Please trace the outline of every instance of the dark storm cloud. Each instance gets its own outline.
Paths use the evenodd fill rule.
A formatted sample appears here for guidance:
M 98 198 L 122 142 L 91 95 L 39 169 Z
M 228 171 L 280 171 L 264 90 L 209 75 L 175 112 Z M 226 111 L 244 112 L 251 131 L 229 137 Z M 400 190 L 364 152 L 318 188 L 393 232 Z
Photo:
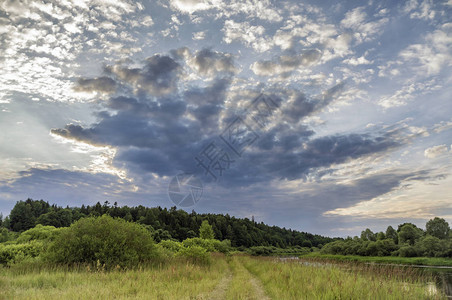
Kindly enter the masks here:
M 83 128 L 82 126 L 73 124 L 67 124 L 64 129 L 51 129 L 51 133 L 57 135 L 67 138 L 90 143 L 95 144 L 97 144 L 93 138 L 92 130 Z
M 221 122 L 219 115 L 224 109 L 224 105 L 226 98 L 226 94 L 230 84 L 230 80 L 226 79 L 217 79 L 210 85 L 204 88 L 195 87 L 185 92 L 183 97 L 186 102 L 190 104 L 189 113 L 196 119 L 204 134 L 213 134 L 218 131 Z
M 105 69 L 106 72 L 117 76 L 123 82 L 132 86 L 138 90 L 143 90 L 154 96 L 159 96 L 171 93 L 176 90 L 181 68 L 179 64 L 169 56 L 155 55 L 146 59 L 146 65 L 142 68 L 130 68 L 123 66 L 116 65 L 114 66 L 107 66 Z
M 237 203 L 241 209 L 246 210 L 247 206 L 254 207 L 252 210 L 257 214 L 261 211 L 268 214 L 268 218 L 272 223 L 290 226 L 288 221 L 299 220 L 298 226 L 305 228 L 309 232 L 324 232 L 330 235 L 331 233 L 338 234 L 334 229 L 338 227 L 342 220 L 330 215 L 327 218 L 321 217 L 323 213 L 329 211 L 339 208 L 350 207 L 364 201 L 368 201 L 385 194 L 398 189 L 402 186 L 409 184 L 416 184 L 417 176 L 425 177 L 425 180 L 432 180 L 431 175 L 431 170 L 412 171 L 400 169 L 395 169 L 390 172 L 382 172 L 344 183 L 339 183 L 335 180 L 329 180 L 319 183 L 311 182 L 300 188 L 298 192 L 284 193 L 284 197 L 275 197 L 275 193 L 273 189 L 259 184 L 255 186 L 254 193 L 244 192 L 243 196 L 240 194 L 234 195 L 238 200 L 249 194 L 253 195 L 254 199 Z M 359 227 L 363 229 L 370 225 L 361 223 Z M 387 227 L 388 222 L 381 222 Z M 368 223 L 369 219 L 364 221 Z
M 98 92 L 111 93 L 115 92 L 116 84 L 116 82 L 112 79 L 108 77 L 97 77 L 99 78 L 88 79 L 82 78 L 78 79 L 76 86 L 74 88 L 75 91 L 90 92 Z
M 178 49 L 170 51 L 171 55 L 177 61 L 187 61 L 192 68 L 199 74 L 204 76 L 215 77 L 221 75 L 225 76 L 232 75 L 237 72 L 237 69 L 234 62 L 234 58 L 231 54 L 215 51 L 211 50 L 213 49 L 205 48 L 197 51 L 193 54 L 187 47 L 183 47 Z
M 299 91 L 294 92 L 289 96 L 289 100 L 286 102 L 282 108 L 285 118 L 292 123 L 296 123 L 305 117 L 310 115 L 322 109 L 327 106 L 333 101 L 334 101 L 344 88 L 345 84 L 342 82 L 327 90 L 321 95 L 316 98 L 312 99 L 308 99 L 306 95 Z
M 311 133 L 307 130 L 301 133 L 306 136 L 298 135 L 292 135 L 286 134 L 282 140 L 284 142 L 275 142 L 276 138 L 271 138 L 269 142 L 265 137 L 259 146 L 261 151 L 250 152 L 246 154 L 228 174 L 224 179 L 225 184 L 241 185 L 245 182 L 252 183 L 269 181 L 273 179 L 281 179 L 294 180 L 307 178 L 308 175 L 315 174 L 318 178 L 334 170 L 327 170 L 333 165 L 342 163 L 365 156 L 377 155 L 399 147 L 404 143 L 396 135 L 400 133 L 385 134 L 384 132 L 370 135 L 366 133 L 328 136 L 316 138 L 303 142 Z M 316 174 L 317 169 L 325 169 L 323 174 Z
M 148 59 L 142 68 L 129 68 L 122 66 L 113 66 L 108 68 L 121 85 L 128 84 L 140 89 L 141 92 L 122 90 L 122 96 L 113 96 L 102 103 L 105 109 L 97 114 L 98 122 L 86 127 L 71 124 L 62 129 L 53 129 L 52 133 L 63 137 L 97 145 L 110 145 L 117 148 L 114 165 L 124 166 L 135 174 L 144 174 L 173 175 L 180 171 L 200 173 L 205 171 L 196 166 L 195 157 L 212 141 L 216 140 L 234 118 L 234 104 L 247 107 L 253 99 L 241 99 L 240 104 L 232 102 L 228 97 L 231 79 L 229 74 L 217 77 L 202 86 L 192 85 L 185 87 L 185 91 L 178 91 L 176 85 L 180 73 L 184 72 L 183 67 L 195 61 L 202 72 L 225 70 L 234 65 L 230 57 L 208 49 L 198 51 L 193 58 L 186 47 L 171 52 L 173 57 L 156 55 Z M 243 158 L 235 157 L 231 168 L 221 181 L 225 184 L 236 185 L 246 185 L 253 182 L 265 182 L 276 179 L 286 179 L 291 180 L 304 178 L 320 169 L 328 173 L 329 166 L 365 156 L 383 153 L 404 144 L 400 130 L 393 128 L 372 133 L 353 133 L 319 137 L 314 137 L 315 133 L 310 127 L 303 125 L 300 121 L 326 107 L 338 97 L 345 85 L 341 83 L 327 90 L 319 96 L 311 98 L 298 91 L 282 90 L 278 99 L 278 108 L 269 127 L 258 133 L 259 139 L 244 154 Z M 316 55 L 306 51 L 304 59 L 309 60 Z M 226 111 L 226 99 L 230 102 Z
M 234 66 L 233 58 L 231 54 L 217 52 L 210 49 L 202 49 L 204 50 L 197 51 L 194 60 L 196 66 L 198 70 L 201 74 L 213 75 L 219 72 L 227 72 L 234 73 L 236 70 Z

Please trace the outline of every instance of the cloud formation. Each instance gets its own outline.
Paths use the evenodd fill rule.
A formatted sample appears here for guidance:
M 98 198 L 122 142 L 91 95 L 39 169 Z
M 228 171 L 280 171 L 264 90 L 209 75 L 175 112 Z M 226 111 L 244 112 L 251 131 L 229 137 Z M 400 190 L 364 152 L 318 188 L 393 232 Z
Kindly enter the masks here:
M 234 64 L 232 56 L 206 49 L 193 53 L 188 48 L 172 51 L 174 58 L 163 55 L 156 55 L 146 59 L 143 67 L 110 66 L 105 69 L 115 78 L 117 86 L 133 86 L 128 95 L 124 95 L 127 89 L 121 90 L 122 96 L 114 95 L 102 103 L 104 109 L 98 113 L 99 121 L 86 127 L 71 123 L 60 129 L 52 129 L 51 134 L 99 146 L 110 146 L 118 149 L 113 164 L 128 166 L 130 171 L 138 173 L 151 173 L 160 176 L 171 176 L 182 170 L 202 174 L 204 170 L 196 166 L 195 159 L 211 141 L 225 134 L 237 116 L 229 112 L 239 104 L 229 101 L 231 76 Z M 316 137 L 313 129 L 301 123 L 304 119 L 321 111 L 337 99 L 345 85 L 341 83 L 314 97 L 309 97 L 299 91 L 284 91 L 279 106 L 265 131 L 255 129 L 250 133 L 260 139 L 255 144 L 251 144 L 245 153 L 246 159 L 235 158 L 229 175 L 222 178 L 222 184 L 239 185 L 276 180 L 296 180 L 305 178 L 318 170 L 359 158 L 388 152 L 408 143 L 408 134 L 403 127 L 388 128 L 373 132 L 338 134 Z M 207 85 L 192 85 L 182 92 L 178 90 L 180 75 L 188 68 L 194 68 L 199 74 L 210 77 L 214 74 L 224 75 L 213 80 Z M 302 54 L 300 61 L 307 64 L 318 55 L 317 50 Z M 225 102 L 229 103 L 229 110 L 225 111 Z M 251 124 L 252 119 L 245 119 Z
M 259 215 L 267 222 L 290 227 L 329 228 L 351 229 L 378 223 L 384 216 L 405 218 L 417 214 L 425 218 L 436 212 L 446 211 L 450 202 L 450 152 L 452 56 L 451 49 L 451 6 L 446 1 L 412 0 L 402 4 L 390 2 L 344 3 L 254 0 L 245 1 L 183 0 L 155 1 L 108 0 L 68 1 L 9 0 L 0 2 L 0 129 L 0 163 L 0 198 L 7 203 L 38 194 L 37 198 L 62 199 L 77 194 L 77 189 L 89 191 L 88 201 L 104 201 L 105 197 L 145 199 L 159 195 L 158 205 L 173 205 L 165 196 L 168 180 L 178 172 L 194 172 L 206 182 L 205 199 L 196 209 L 246 216 Z M 210 165 L 218 180 L 215 184 L 200 162 L 208 163 L 213 158 L 221 157 L 221 164 Z M 392 202 L 397 203 L 393 214 L 387 209 Z M 433 197 L 434 208 L 428 208 L 428 197 Z M 402 212 L 405 207 L 413 207 L 410 212 Z
M 429 148 L 424 151 L 424 156 L 428 158 L 435 158 L 442 155 L 447 153 L 448 151 L 448 146 L 444 144 L 443 145 L 439 145 L 435 146 Z

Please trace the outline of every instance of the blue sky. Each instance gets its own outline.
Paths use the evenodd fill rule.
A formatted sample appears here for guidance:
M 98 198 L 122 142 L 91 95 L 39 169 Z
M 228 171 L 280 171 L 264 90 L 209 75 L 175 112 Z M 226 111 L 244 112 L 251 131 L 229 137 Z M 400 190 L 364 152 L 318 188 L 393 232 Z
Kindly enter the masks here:
M 168 197 L 168 185 L 175 175 L 186 172 L 194 173 L 204 184 L 203 198 L 187 211 L 226 213 L 240 217 L 254 217 L 257 221 L 330 236 L 356 235 L 367 226 L 375 231 L 409 221 L 422 226 L 435 215 L 452 221 L 452 1 L 268 1 L 167 0 L 151 1 L 100 0 L 30 1 L 5 0 L 0 3 L 0 210 L 5 217 L 17 201 L 30 197 L 69 207 L 108 201 L 123 205 L 174 206 Z M 263 128 L 253 123 L 250 106 L 261 93 L 265 102 L 275 104 Z M 227 136 L 230 128 L 241 123 L 244 151 L 233 152 L 221 138 Z M 218 150 L 222 159 L 209 167 L 217 181 L 194 160 L 206 154 L 206 149 Z

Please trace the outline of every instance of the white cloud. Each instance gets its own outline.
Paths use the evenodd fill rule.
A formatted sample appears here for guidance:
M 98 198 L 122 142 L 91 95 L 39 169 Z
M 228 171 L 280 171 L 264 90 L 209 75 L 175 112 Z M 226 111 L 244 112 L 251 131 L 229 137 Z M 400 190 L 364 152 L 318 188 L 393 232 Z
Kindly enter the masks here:
M 447 145 L 443 144 L 443 145 L 434 146 L 429 148 L 424 151 L 424 156 L 428 158 L 435 158 L 444 154 L 448 152 L 448 148 Z
M 223 29 L 224 35 L 223 39 L 227 44 L 231 43 L 235 41 L 240 42 L 245 45 L 252 48 L 258 52 L 263 52 L 269 50 L 272 46 L 272 42 L 267 40 L 264 34 L 266 29 L 262 26 L 255 26 L 251 25 L 247 22 L 238 23 L 231 20 L 227 20 L 224 25 Z
M 434 75 L 439 73 L 444 67 L 452 65 L 452 23 L 447 23 L 442 25 L 439 29 L 430 34 L 425 37 L 425 44 L 414 44 L 409 46 L 400 53 L 400 57 L 406 61 L 410 61 L 416 63 L 415 67 L 419 67 L 417 73 L 423 75 L 426 71 L 428 75 Z
M 371 64 L 374 62 L 368 60 L 363 56 L 357 58 L 356 57 L 352 57 L 343 61 L 343 63 L 355 66 L 360 65 Z
M 278 22 L 282 20 L 282 18 L 278 11 L 269 0 L 252 0 L 246 1 L 236 0 L 225 2 L 227 1 L 215 0 L 171 0 L 171 7 L 183 13 L 192 14 L 197 13 L 195 12 L 210 10 L 215 11 L 215 18 L 224 17 L 229 19 L 233 16 L 240 14 L 245 14 L 248 16 L 272 22 Z
M 196 40 L 202 40 L 206 38 L 206 31 L 201 31 L 193 33 L 193 39 Z
M 416 0 L 412 0 L 408 1 L 403 9 L 404 13 L 410 14 L 410 18 L 415 19 L 429 20 L 433 20 L 435 16 L 435 11 L 432 6 L 433 6 L 433 4 L 431 0 L 425 0 L 420 3 Z
M 379 99 L 378 104 L 385 108 L 397 107 L 406 105 L 409 101 L 413 99 L 422 95 L 425 95 L 433 91 L 441 88 L 441 85 L 438 84 L 435 79 L 425 82 L 419 82 L 409 83 L 403 86 L 393 94 L 389 96 L 384 96 Z
M 452 120 L 450 121 L 441 121 L 440 123 L 436 124 L 433 126 L 433 130 L 437 133 L 439 133 L 446 130 L 452 129 Z
M 364 7 L 358 7 L 346 13 L 345 18 L 341 22 L 342 27 L 353 31 L 353 35 L 357 41 L 358 44 L 364 42 L 370 41 L 377 35 L 382 33 L 384 25 L 388 22 L 389 19 L 385 17 L 372 22 L 367 22 L 368 17 L 366 12 L 364 11 Z
M 444 175 L 438 175 L 437 177 L 433 176 L 428 179 L 418 180 L 415 178 L 408 178 L 397 187 L 387 193 L 372 199 L 363 199 L 363 201 L 349 207 L 335 209 L 324 212 L 324 216 L 342 216 L 355 217 L 367 219 L 371 218 L 376 219 L 387 219 L 418 218 L 427 220 L 439 215 L 439 213 L 445 213 L 452 209 L 452 201 L 450 193 L 450 187 L 452 183 L 452 176 L 444 177 Z
M 350 44 L 352 37 L 349 33 L 339 32 L 335 25 L 326 23 L 320 20 L 314 20 L 305 16 L 295 15 L 289 18 L 280 29 L 277 30 L 273 37 L 273 44 L 284 50 L 291 49 L 296 49 L 297 44 L 307 48 L 312 48 L 314 47 L 321 48 L 323 52 L 322 63 L 338 57 L 342 57 L 351 53 L 350 48 Z
M 171 2 L 171 6 L 176 9 L 177 9 L 182 12 L 191 14 L 197 11 L 201 11 L 211 9 L 213 8 L 213 4 L 212 1 L 204 0 L 172 0 Z
M 320 59 L 322 54 L 318 49 L 312 49 L 301 53 L 296 55 L 283 55 L 279 57 L 272 61 L 259 61 L 252 64 L 250 68 L 256 75 L 265 76 L 288 76 L 292 72 L 296 70 L 301 67 L 305 68 L 313 65 L 317 63 Z
M 78 59 L 89 53 L 98 53 L 111 59 L 116 59 L 135 50 L 126 46 L 128 42 L 132 42 L 136 39 L 122 29 L 130 23 L 131 17 L 124 18 L 125 15 L 134 13 L 138 8 L 126 0 L 88 1 L 81 1 L 71 0 L 46 2 L 29 0 L 31 1 L 5 1 L 0 4 L 1 9 L 9 14 L 5 17 L 0 19 L 0 26 L 3 33 L 2 47 L 6 50 L 2 52 L 2 71 L 0 75 L 0 89 L 7 91 L 25 93 L 31 97 L 55 101 L 91 100 L 90 97 L 75 95 L 71 90 L 73 73 L 78 67 Z M 148 26 L 152 24 L 152 18 L 144 17 L 138 26 Z M 55 19 L 59 20 L 56 24 Z

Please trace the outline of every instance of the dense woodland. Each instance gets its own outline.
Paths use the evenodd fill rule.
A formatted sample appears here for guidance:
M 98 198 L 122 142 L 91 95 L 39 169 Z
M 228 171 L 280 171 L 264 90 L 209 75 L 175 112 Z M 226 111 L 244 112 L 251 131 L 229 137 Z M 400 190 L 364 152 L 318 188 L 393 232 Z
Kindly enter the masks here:
M 418 257 L 422 256 L 429 257 L 452 257 L 452 232 L 449 225 L 444 219 L 436 217 L 427 222 L 424 230 L 411 223 L 406 223 L 400 224 L 396 231 L 392 226 L 388 226 L 386 231 L 375 233 L 369 229 L 363 230 L 359 238 L 357 235 L 353 238 L 349 237 L 344 240 L 338 240 L 325 245 L 321 250 L 322 253 L 329 254 L 351 255 L 372 256 L 387 256 Z
M 390 256 L 413 257 L 421 256 L 434 257 L 452 257 L 452 232 L 449 225 L 444 219 L 438 218 L 432 219 L 426 223 L 424 230 L 411 223 L 402 223 L 395 229 L 390 225 L 385 232 L 374 233 L 369 229 L 364 230 L 359 237 L 337 238 L 331 238 L 274 226 L 270 226 L 247 219 L 242 219 L 220 214 L 199 214 L 193 211 L 188 213 L 175 207 L 169 209 L 158 207 L 150 208 L 142 206 L 132 207 L 125 206 L 119 207 L 115 202 L 112 206 L 108 201 L 103 204 L 97 203 L 93 206 L 69 207 L 64 208 L 56 205 L 50 205 L 47 201 L 27 199 L 26 201 L 18 201 L 7 218 L 3 218 L 0 214 L 0 243 L 15 240 L 22 233 L 38 225 L 51 226 L 58 228 L 67 227 L 79 220 L 89 217 L 99 217 L 105 215 L 132 223 L 141 224 L 146 228 L 155 242 L 170 241 L 181 242 L 195 238 L 200 236 L 201 225 L 205 220 L 211 225 L 214 239 L 227 242 L 231 246 L 239 250 L 246 250 L 253 255 L 277 255 L 282 254 L 297 255 L 319 250 L 325 254 L 355 255 L 368 256 Z
M 188 213 L 175 207 L 169 209 L 158 207 L 150 208 L 142 206 L 132 207 L 125 206 L 119 207 L 116 202 L 112 205 L 106 201 L 102 206 L 99 202 L 92 206 L 70 207 L 63 208 L 56 205 L 50 205 L 47 201 L 27 199 L 26 201 L 18 201 L 12 210 L 9 216 L 4 219 L 0 217 L 0 242 L 8 240 L 10 232 L 22 232 L 34 227 L 39 224 L 57 227 L 67 227 L 79 219 L 90 216 L 108 215 L 144 225 L 150 230 L 155 241 L 172 240 L 182 241 L 186 239 L 199 236 L 199 229 L 203 220 L 207 220 L 211 225 L 214 232 L 214 237 L 219 240 L 230 240 L 233 247 L 242 248 L 247 248 L 259 246 L 266 247 L 288 248 L 299 247 L 316 247 L 320 248 L 324 245 L 335 240 L 331 238 L 274 226 L 270 226 L 247 219 L 242 219 L 220 214 L 199 214 L 193 211 Z M 262 253 L 268 253 L 270 248 L 262 248 Z

